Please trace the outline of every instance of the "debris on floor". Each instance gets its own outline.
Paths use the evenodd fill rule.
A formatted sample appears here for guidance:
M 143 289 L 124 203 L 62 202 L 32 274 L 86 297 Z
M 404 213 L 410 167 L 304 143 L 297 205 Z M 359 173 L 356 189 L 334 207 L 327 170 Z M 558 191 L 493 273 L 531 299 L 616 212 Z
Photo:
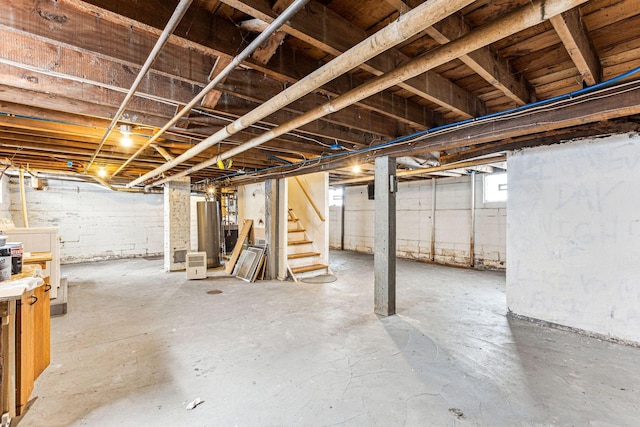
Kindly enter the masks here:
M 449 411 L 459 419 L 463 419 L 465 418 L 464 414 L 461 409 L 455 408 L 449 408 Z
M 197 398 L 187 405 L 186 409 L 189 410 L 190 410 L 194 409 L 205 401 L 200 398 Z

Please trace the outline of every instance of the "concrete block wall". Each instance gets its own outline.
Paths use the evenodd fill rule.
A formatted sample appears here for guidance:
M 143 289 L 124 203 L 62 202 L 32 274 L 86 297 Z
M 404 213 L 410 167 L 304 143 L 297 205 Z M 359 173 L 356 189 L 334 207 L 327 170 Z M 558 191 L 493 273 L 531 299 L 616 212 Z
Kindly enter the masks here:
M 253 220 L 253 238 L 265 238 L 266 232 L 265 226 L 266 222 L 265 214 L 266 210 L 265 203 L 265 182 L 250 184 L 238 187 L 238 218 L 241 230 L 244 220 L 250 219 Z
M 593 139 L 515 152 L 508 160 L 509 172 L 507 298 L 508 308 L 515 314 L 587 331 L 606 337 L 640 344 L 640 284 L 638 262 L 640 254 L 640 136 L 634 133 Z
M 190 239 L 191 231 L 191 212 L 190 179 L 188 176 L 170 181 L 164 187 L 164 259 L 164 267 L 166 272 L 186 270 L 186 255 L 189 251 L 191 247 Z
M 329 206 L 329 247 L 335 249 L 341 249 L 341 231 L 342 223 L 341 214 L 342 206 Z
M 11 204 L 11 197 L 9 189 L 9 179 L 5 176 L 3 176 L 0 181 L 0 188 L 2 200 L 0 204 L 0 224 L 6 224 L 12 222 L 10 206 Z
M 36 191 L 28 186 L 25 188 L 29 223 L 30 227 L 58 227 L 61 241 L 61 263 L 69 263 L 131 257 L 163 255 L 163 200 L 161 194 L 147 194 L 116 192 L 110 191 L 96 184 L 55 180 L 48 180 L 45 190 Z M 23 224 L 18 178 L 12 178 L 8 187 L 8 194 L 3 194 L 3 207 L 7 201 L 4 196 L 8 195 L 10 202 L 9 213 L 16 226 L 21 228 Z
M 470 176 L 455 178 L 442 178 L 437 180 L 436 187 L 435 232 L 435 252 L 431 254 L 431 248 L 433 184 L 431 180 L 400 183 L 397 198 L 397 256 L 407 258 L 453 265 L 470 265 L 471 198 L 472 190 Z M 474 262 L 476 266 L 495 269 L 504 269 L 506 261 L 506 203 L 484 203 L 482 193 L 482 176 L 478 175 L 475 179 L 476 208 L 475 213 L 475 253 Z M 368 199 L 367 186 L 346 187 L 345 208 L 345 249 L 362 252 L 373 253 L 374 201 Z M 339 247 L 340 237 L 340 207 L 330 209 L 331 223 L 338 225 L 330 228 L 330 239 L 334 247 Z

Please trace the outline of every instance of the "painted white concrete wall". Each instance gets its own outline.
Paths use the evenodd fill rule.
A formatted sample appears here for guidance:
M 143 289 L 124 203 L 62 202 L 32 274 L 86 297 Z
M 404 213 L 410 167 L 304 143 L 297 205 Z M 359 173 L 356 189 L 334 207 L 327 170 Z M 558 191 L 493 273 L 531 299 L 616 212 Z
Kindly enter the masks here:
M 341 213 L 342 206 L 329 206 L 329 244 L 330 248 L 341 249 L 341 228 L 342 226 Z
M 161 194 L 148 194 L 113 192 L 95 184 L 54 180 L 48 180 L 45 190 L 36 191 L 28 186 L 25 189 L 29 222 L 30 227 L 58 227 L 61 241 L 61 263 L 69 263 L 129 257 L 163 255 L 163 207 Z M 17 227 L 23 226 L 19 187 L 17 178 L 11 180 L 8 193 L 11 217 Z M 3 206 L 6 201 L 3 196 Z
M 324 222 L 320 219 L 305 195 L 295 178 L 287 178 L 288 186 L 288 203 L 304 227 L 308 236 L 313 242 L 315 249 L 320 253 L 322 258 L 328 260 L 329 240 L 329 222 L 330 224 L 328 203 L 329 175 L 325 172 L 316 173 L 298 176 L 298 178 L 309 194 L 324 218 Z
M 470 265 L 471 197 L 471 176 L 457 178 L 443 178 L 436 180 L 435 253 L 431 255 L 431 238 L 432 198 L 433 184 L 431 180 L 400 183 L 397 198 L 397 257 L 424 260 L 434 260 L 439 263 L 455 265 Z M 475 265 L 480 267 L 504 269 L 506 260 L 506 203 L 484 203 L 482 195 L 482 176 L 478 175 L 475 179 L 476 196 Z M 372 253 L 374 246 L 373 230 L 374 224 L 374 201 L 368 199 L 366 186 L 346 187 L 345 208 L 345 249 L 355 251 Z M 341 229 L 332 226 L 330 231 L 332 245 L 339 247 Z M 339 225 L 340 208 L 332 208 L 330 212 L 332 216 L 331 224 Z
M 164 211 L 163 215 L 164 223 L 164 267 L 166 272 L 186 270 L 186 253 L 190 250 L 191 214 L 190 178 L 188 177 L 178 178 L 168 182 L 164 188 Z
M 9 179 L 5 176 L 3 176 L 0 181 L 0 188 L 2 200 L 0 204 L 0 230 L 7 225 L 11 225 L 13 221 L 12 220 L 10 207 L 11 203 L 11 197 L 9 189 Z
M 508 224 L 507 305 L 514 313 L 629 341 L 640 343 L 640 206 L 640 135 L 629 134 L 525 150 L 514 153 L 508 160 L 509 179 Z
M 249 219 L 253 219 L 253 234 L 255 238 L 265 238 L 265 226 L 266 222 L 265 217 L 265 182 L 250 184 L 238 188 L 238 218 L 241 230 L 244 220 Z

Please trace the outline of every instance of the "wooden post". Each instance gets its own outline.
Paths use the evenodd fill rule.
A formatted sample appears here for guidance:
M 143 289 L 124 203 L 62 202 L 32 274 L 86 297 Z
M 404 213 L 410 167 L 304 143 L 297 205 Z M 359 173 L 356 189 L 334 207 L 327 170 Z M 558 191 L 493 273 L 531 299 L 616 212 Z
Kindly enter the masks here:
M 24 173 L 23 169 L 19 169 L 19 179 L 21 199 L 22 207 L 22 211 L 24 227 L 27 228 L 29 227 L 26 202 L 25 192 Z

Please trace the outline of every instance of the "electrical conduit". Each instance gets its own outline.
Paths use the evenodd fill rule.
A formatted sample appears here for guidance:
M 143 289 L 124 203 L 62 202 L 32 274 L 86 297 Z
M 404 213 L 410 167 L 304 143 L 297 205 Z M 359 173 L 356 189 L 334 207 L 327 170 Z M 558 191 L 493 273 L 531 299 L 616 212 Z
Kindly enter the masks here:
M 218 84 L 222 81 L 239 65 L 247 58 L 298 11 L 306 5 L 310 0 L 297 0 L 292 4 L 237 56 L 201 90 L 201 92 L 195 97 L 184 107 L 166 124 L 157 132 L 144 144 L 111 175 L 114 176 L 120 172 L 149 146 L 153 143 L 170 128 L 174 125 L 195 106 Z
M 413 59 L 405 64 L 386 74 L 373 78 L 365 83 L 300 116 L 209 160 L 196 165 L 182 172 L 160 180 L 146 187 L 156 186 L 207 167 L 262 144 L 290 131 L 362 100 L 379 92 L 471 52 L 535 25 L 563 12 L 586 2 L 587 0 L 536 0 L 455 40 Z
M 129 187 L 140 184 L 151 178 L 155 177 L 193 157 L 228 137 L 237 133 L 332 80 L 414 35 L 473 2 L 475 0 L 430 0 L 411 10 L 381 30 L 356 45 L 259 106 L 204 140 L 175 159 L 151 171 L 128 184 Z M 224 153 L 225 159 L 254 147 L 247 143 Z

